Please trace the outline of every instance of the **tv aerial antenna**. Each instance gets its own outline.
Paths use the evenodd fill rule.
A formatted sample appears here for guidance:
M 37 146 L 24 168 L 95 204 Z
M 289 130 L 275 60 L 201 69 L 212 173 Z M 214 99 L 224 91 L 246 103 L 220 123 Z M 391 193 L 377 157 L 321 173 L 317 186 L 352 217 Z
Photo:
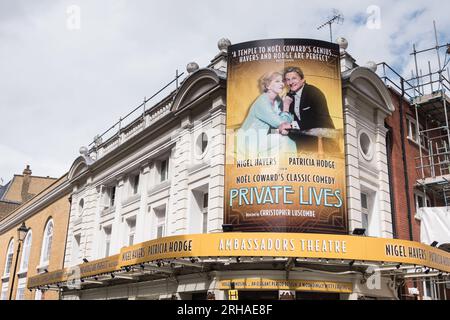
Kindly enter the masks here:
M 340 25 L 343 24 L 344 20 L 344 16 L 343 15 L 340 11 L 336 9 L 332 9 L 332 14 L 327 18 L 328 20 L 318 27 L 317 26 L 317 30 L 319 30 L 323 28 L 328 25 L 329 26 L 330 34 L 330 42 L 333 42 L 332 29 L 332 24 L 335 23 Z

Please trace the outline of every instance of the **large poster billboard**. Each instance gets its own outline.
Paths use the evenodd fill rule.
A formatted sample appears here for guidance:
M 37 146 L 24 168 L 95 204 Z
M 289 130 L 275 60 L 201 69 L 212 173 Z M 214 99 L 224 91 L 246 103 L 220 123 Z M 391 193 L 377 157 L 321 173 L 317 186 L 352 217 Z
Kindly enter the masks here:
M 228 48 L 226 165 L 225 172 L 225 223 L 233 225 L 233 230 L 240 231 L 347 233 L 344 142 L 342 96 L 338 45 L 327 42 L 307 39 L 273 39 L 254 41 L 233 45 Z

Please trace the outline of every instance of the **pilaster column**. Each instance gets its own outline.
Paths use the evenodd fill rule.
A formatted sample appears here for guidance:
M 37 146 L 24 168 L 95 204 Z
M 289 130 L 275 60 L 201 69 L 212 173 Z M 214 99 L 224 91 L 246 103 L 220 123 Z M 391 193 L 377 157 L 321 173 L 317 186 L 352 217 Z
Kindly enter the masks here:
M 145 163 L 140 169 L 140 177 L 139 179 L 140 183 L 139 188 L 141 197 L 140 198 L 139 210 L 136 219 L 136 228 L 135 243 L 145 242 L 148 238 L 149 240 L 150 230 L 146 230 L 146 222 L 145 224 L 147 214 L 148 192 L 148 188 L 150 177 L 150 163 Z M 148 237 L 145 236 L 148 235 Z
M 361 194 L 360 181 L 360 175 L 358 153 L 358 145 L 357 122 L 356 123 L 357 113 L 356 103 L 355 98 L 345 94 L 344 109 L 345 148 L 346 162 L 347 202 L 349 230 L 350 234 L 354 228 L 359 228 L 362 226 L 360 192 Z

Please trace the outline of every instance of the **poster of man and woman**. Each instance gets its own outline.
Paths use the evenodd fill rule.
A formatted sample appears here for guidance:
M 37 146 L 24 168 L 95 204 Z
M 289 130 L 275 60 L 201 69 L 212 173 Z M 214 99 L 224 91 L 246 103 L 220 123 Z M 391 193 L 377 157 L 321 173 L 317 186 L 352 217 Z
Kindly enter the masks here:
M 338 45 L 322 41 L 306 39 L 273 39 L 247 42 L 230 46 L 228 50 L 226 148 L 225 183 L 225 224 L 233 224 L 233 229 L 238 231 L 347 233 L 347 222 L 345 196 L 345 165 L 341 76 Z

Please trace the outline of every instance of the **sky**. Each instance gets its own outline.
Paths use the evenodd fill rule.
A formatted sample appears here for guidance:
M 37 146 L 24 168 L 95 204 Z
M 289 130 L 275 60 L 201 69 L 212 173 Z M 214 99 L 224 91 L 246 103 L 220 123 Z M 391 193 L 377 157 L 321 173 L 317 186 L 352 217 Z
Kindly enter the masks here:
M 334 8 L 344 15 L 344 23 L 333 26 L 333 41 L 338 37 L 345 37 L 349 43 L 348 51 L 360 66 L 369 61 L 386 62 L 406 77 L 410 77 L 413 64 L 410 54 L 414 43 L 418 50 L 434 46 L 433 19 L 437 25 L 439 42 L 448 43 L 450 36 L 449 2 L 432 0 L 388 1 L 317 1 L 229 0 L 225 1 L 205 0 L 186 1 L 174 0 L 157 1 L 149 0 L 0 0 L 0 180 L 0 184 L 8 182 L 14 174 L 21 174 L 26 165 L 30 165 L 34 175 L 58 177 L 66 173 L 79 153 L 80 147 L 91 143 L 94 136 L 101 133 L 174 78 L 176 70 L 185 71 L 187 63 L 194 61 L 204 68 L 218 52 L 217 43 L 219 39 L 226 37 L 234 44 L 251 40 L 271 38 L 311 38 L 330 41 L 329 28 L 317 29 L 331 14 Z M 436 61 L 435 53 L 431 52 L 422 57 L 419 66 L 425 70 L 427 60 Z

